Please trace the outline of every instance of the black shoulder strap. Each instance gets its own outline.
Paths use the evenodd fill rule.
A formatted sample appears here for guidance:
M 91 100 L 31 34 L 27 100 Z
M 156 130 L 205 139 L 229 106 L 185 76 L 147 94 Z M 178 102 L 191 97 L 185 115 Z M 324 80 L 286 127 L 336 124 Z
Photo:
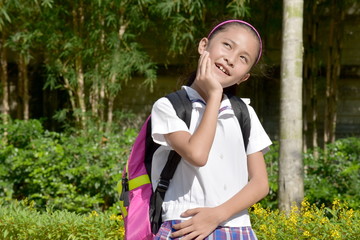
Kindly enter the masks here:
M 161 217 L 162 213 L 162 204 L 167 190 L 171 180 L 181 159 L 181 156 L 173 150 L 169 154 L 168 159 L 160 175 L 160 180 L 151 198 L 150 205 L 150 218 L 152 231 L 155 235 L 157 233 L 161 225 L 162 221 Z M 185 89 L 181 89 L 166 96 L 169 100 L 173 106 L 176 112 L 177 116 L 185 122 L 188 127 L 190 126 L 192 107 L 192 103 L 188 97 Z
M 238 120 L 242 133 L 244 142 L 245 150 L 247 149 L 248 144 L 250 135 L 251 125 L 251 121 L 248 109 L 246 105 L 243 100 L 238 97 L 234 95 L 228 95 L 228 97 L 231 103 L 234 113 Z
M 181 89 L 166 96 L 172 104 L 176 112 L 177 116 L 185 122 L 188 128 L 190 127 L 191 116 L 192 108 L 192 104 L 188 97 L 185 89 Z M 169 155 L 168 160 L 160 176 L 162 178 L 161 179 L 170 181 L 172 178 L 174 174 L 178 164 L 180 162 L 181 156 L 173 150 L 172 150 Z
M 167 97 L 173 106 L 176 112 L 177 116 L 185 122 L 188 127 L 190 126 L 192 106 L 190 99 L 188 97 L 185 89 L 181 89 L 171 93 L 165 96 Z M 149 176 L 151 176 L 151 170 L 152 158 L 154 153 L 157 149 L 160 146 L 152 140 L 151 131 L 151 118 L 148 122 L 146 135 L 145 154 L 145 158 L 144 160 L 146 169 Z M 171 160 L 171 165 L 168 160 L 169 166 L 167 164 L 163 171 L 163 172 L 168 175 L 164 177 L 167 179 L 171 179 L 176 169 L 177 163 Z M 169 170 L 175 170 L 172 174 Z M 178 156 L 174 157 L 178 159 Z M 175 153 L 172 153 L 172 155 L 171 156 Z
M 172 93 L 171 93 L 166 96 L 172 104 L 176 112 L 177 116 L 185 122 L 188 127 L 190 126 L 191 116 L 192 107 L 192 103 L 189 98 L 187 94 L 185 89 L 181 89 L 177 91 Z

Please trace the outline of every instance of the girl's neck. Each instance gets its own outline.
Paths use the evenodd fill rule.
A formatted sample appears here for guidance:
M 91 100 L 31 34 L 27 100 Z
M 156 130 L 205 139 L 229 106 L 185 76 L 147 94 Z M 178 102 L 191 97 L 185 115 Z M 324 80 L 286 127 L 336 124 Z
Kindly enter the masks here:
M 190 87 L 194 89 L 203 99 L 206 103 L 207 101 L 207 96 L 203 90 L 195 84 L 195 82 L 191 84 Z
M 195 82 L 191 84 L 190 87 L 196 91 L 202 98 L 206 103 L 208 101 L 208 97 L 206 93 L 205 93 Z M 222 98 L 223 100 L 223 95 Z

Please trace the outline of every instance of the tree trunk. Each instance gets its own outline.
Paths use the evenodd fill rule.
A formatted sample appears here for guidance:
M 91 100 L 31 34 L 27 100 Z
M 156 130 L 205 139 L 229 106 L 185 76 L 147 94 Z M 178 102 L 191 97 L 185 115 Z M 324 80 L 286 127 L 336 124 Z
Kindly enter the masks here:
M 107 133 L 111 131 L 111 127 L 113 120 L 113 110 L 115 97 L 110 91 L 108 99 L 108 111 L 107 118 L 106 131 Z M 111 78 L 111 84 L 115 84 L 116 79 L 116 75 L 114 73 Z
M 319 49 L 317 41 L 318 27 L 318 15 L 317 11 L 318 7 L 318 2 L 307 1 L 306 7 L 307 11 L 312 13 L 306 16 L 307 26 L 303 29 L 306 31 L 303 36 L 306 36 L 307 43 L 306 50 L 307 50 L 304 65 L 304 91 L 306 91 L 306 95 L 304 92 L 304 101 L 306 108 L 304 106 L 304 151 L 307 151 L 308 147 L 314 149 L 314 157 L 317 158 L 318 136 L 317 131 L 317 84 L 319 72 L 317 58 L 318 49 Z M 310 135 L 310 138 L 305 138 Z
M 113 110 L 115 97 L 110 88 L 108 91 L 108 102 L 107 117 L 106 132 L 108 132 L 111 130 L 111 126 L 113 121 Z M 126 23 L 127 24 L 122 24 L 120 25 L 119 34 L 119 40 L 121 41 L 126 30 L 128 24 Z M 117 77 L 115 73 L 111 74 L 110 85 L 115 86 L 116 82 L 116 77 Z M 122 18 L 120 18 L 120 23 L 122 23 L 124 22 Z
M 303 172 L 302 147 L 302 92 L 303 42 L 302 37 L 303 15 L 303 0 L 284 0 L 283 13 L 283 26 L 281 68 L 281 89 L 280 112 L 280 145 L 279 168 L 279 209 L 290 213 L 291 206 L 294 202 L 298 204 L 303 200 L 304 195 Z
M 84 130 L 86 127 L 86 115 L 85 92 L 85 88 L 83 68 L 82 57 L 80 49 L 75 58 L 75 62 L 76 78 L 77 85 L 75 93 L 79 108 L 80 108 L 80 125 Z M 81 39 L 82 33 L 82 28 L 84 25 L 84 12 L 83 3 L 81 0 L 78 7 L 74 6 L 74 8 L 72 12 L 73 17 L 73 21 L 74 33 L 80 37 Z
M 66 78 L 64 73 L 63 76 L 65 84 L 64 86 L 68 93 L 70 102 L 72 109 L 73 112 L 75 112 L 77 108 L 76 103 L 76 101 L 73 92 L 74 92 L 73 89 L 72 89 L 68 79 L 67 80 L 67 76 Z M 75 120 L 78 124 L 80 121 L 80 119 L 78 115 L 76 114 L 74 114 Z M 65 70 L 63 70 L 64 72 L 65 73 Z
M 91 106 L 91 109 L 92 117 L 95 118 L 99 116 L 99 110 L 100 112 L 99 105 L 99 97 L 98 72 L 99 67 L 97 63 L 95 67 L 96 75 L 93 79 L 91 91 L 89 95 L 89 102 Z
M 102 124 L 101 124 L 104 120 L 104 99 L 102 93 L 102 88 L 104 87 L 104 83 L 99 76 L 101 76 L 101 72 L 100 63 L 96 63 L 95 68 L 95 76 L 93 79 L 92 87 L 90 95 L 90 100 L 92 111 L 92 116 L 96 119 L 99 126 L 102 131 L 103 129 Z M 95 55 L 97 59 L 101 59 L 100 55 L 104 52 L 105 48 L 104 46 L 105 42 L 105 23 L 104 18 L 101 14 L 99 17 L 99 21 L 101 26 L 101 32 L 99 40 L 99 45 L 96 49 Z
M 82 60 L 81 56 L 77 56 L 75 61 L 77 81 L 77 86 L 76 93 L 78 102 L 78 106 L 79 106 L 81 111 L 81 115 L 80 117 L 81 121 L 80 123 L 82 128 L 85 129 L 86 125 L 86 114 L 85 95 L 85 90 L 84 77 L 82 65 Z
M 337 87 L 337 82 L 340 76 L 340 56 L 342 44 L 343 27 L 342 24 L 344 20 L 344 12 L 342 9 L 342 2 L 338 3 L 333 0 L 330 8 L 332 16 L 337 16 L 336 18 L 332 17 L 330 21 L 329 28 L 329 36 L 327 57 L 326 74 L 326 98 L 325 107 L 324 130 L 324 148 L 326 151 L 326 144 L 335 142 L 335 136 L 337 117 L 337 102 L 338 98 Z
M 318 138 L 317 115 L 317 106 L 318 108 L 317 101 L 317 83 L 319 76 L 318 64 L 316 56 L 317 42 L 318 27 L 317 10 L 317 4 L 315 1 L 312 5 L 312 12 L 311 17 L 312 19 L 310 28 L 311 34 L 310 40 L 311 46 L 313 50 L 311 54 L 311 59 L 309 67 L 311 72 L 310 81 L 309 85 L 311 90 L 310 93 L 310 104 L 311 122 L 312 126 L 311 139 L 311 146 L 313 149 L 314 158 L 317 159 L 318 157 Z
M 7 59 L 6 48 L 4 45 L 5 40 L 6 39 L 2 38 L 0 44 L 0 53 L 1 75 L 2 97 L 2 119 L 4 124 L 7 124 L 9 119 L 8 119 L 10 115 L 9 96 L 8 75 L 7 70 L 8 64 Z
M 308 119 L 308 111 L 310 110 L 311 106 L 311 101 L 309 96 L 311 93 L 311 84 L 308 83 L 311 82 L 311 71 L 309 68 L 310 63 L 311 65 L 310 55 L 305 52 L 304 63 L 304 70 L 303 77 L 304 75 L 303 83 L 304 81 L 303 94 L 303 151 L 306 152 L 308 147 L 307 141 L 307 137 L 309 133 L 309 128 L 310 122 Z M 307 36 L 306 34 L 303 35 Z M 305 40 L 307 39 L 306 37 Z
M 22 113 L 19 115 L 22 115 L 22 119 L 27 120 L 29 120 L 29 102 L 30 98 L 29 93 L 29 80 L 28 76 L 27 63 L 25 58 L 23 55 L 19 55 L 18 65 L 19 69 L 19 77 L 18 81 L 20 90 L 20 94 L 19 96 L 22 101 Z

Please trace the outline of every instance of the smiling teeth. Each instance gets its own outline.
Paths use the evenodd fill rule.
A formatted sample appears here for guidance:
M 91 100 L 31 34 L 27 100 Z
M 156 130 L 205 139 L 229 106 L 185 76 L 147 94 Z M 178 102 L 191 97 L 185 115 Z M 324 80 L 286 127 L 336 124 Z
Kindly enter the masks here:
M 218 66 L 218 68 L 222 71 L 227 74 L 226 70 L 221 66 Z

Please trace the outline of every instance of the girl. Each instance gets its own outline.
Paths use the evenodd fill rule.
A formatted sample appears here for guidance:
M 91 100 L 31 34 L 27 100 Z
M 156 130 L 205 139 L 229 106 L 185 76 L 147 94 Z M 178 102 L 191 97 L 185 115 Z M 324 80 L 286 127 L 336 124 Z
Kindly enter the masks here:
M 262 41 L 256 29 L 248 23 L 240 20 L 229 20 L 219 24 L 204 38 L 199 42 L 198 49 L 200 56 L 195 77 L 191 79 L 189 86 L 184 86 L 193 106 L 190 128 L 178 117 L 169 101 L 165 98 L 159 99 L 154 105 L 152 111 L 152 138 L 162 146 L 154 153 L 151 179 L 155 188 L 170 150 L 173 149 L 181 155 L 182 159 L 179 164 L 164 199 L 162 220 L 164 221 L 155 239 L 241 239 L 257 239 L 252 229 L 247 209 L 267 195 L 268 191 L 268 182 L 265 162 L 263 156 L 271 143 L 252 107 L 248 105 L 251 121 L 251 129 L 247 151 L 245 151 L 241 130 L 228 99 L 224 94 L 248 79 L 250 75 L 249 70 L 260 60 L 262 49 Z

